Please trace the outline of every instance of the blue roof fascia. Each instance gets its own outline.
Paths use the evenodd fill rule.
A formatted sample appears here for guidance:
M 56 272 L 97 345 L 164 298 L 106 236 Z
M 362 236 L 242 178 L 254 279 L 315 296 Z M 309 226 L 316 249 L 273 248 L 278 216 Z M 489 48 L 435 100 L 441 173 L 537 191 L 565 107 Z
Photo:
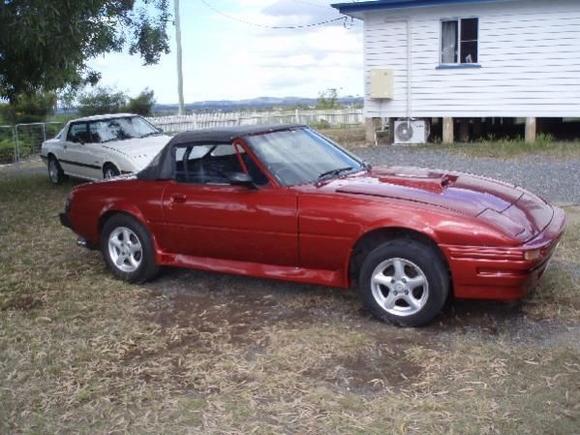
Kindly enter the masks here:
M 330 5 L 341 13 L 345 14 L 368 11 L 378 10 L 399 9 L 419 7 L 424 7 L 444 5 L 479 3 L 498 1 L 496 0 L 377 0 L 373 1 L 368 1 L 353 3 L 338 3 Z

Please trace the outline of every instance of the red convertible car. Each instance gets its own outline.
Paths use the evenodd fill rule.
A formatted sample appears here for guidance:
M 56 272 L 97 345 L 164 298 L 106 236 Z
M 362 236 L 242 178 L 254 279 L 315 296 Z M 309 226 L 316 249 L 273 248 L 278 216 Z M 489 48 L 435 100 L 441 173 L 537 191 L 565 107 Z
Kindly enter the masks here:
M 400 325 L 417 326 L 430 322 L 439 313 L 448 298 L 511 300 L 521 299 L 542 275 L 565 229 L 565 212 L 517 186 L 463 173 L 399 167 L 373 168 L 316 131 L 304 126 L 252 127 L 198 130 L 175 136 L 145 170 L 135 175 L 77 186 L 70 194 L 60 221 L 79 235 L 79 244 L 100 249 L 110 270 L 121 279 L 137 283 L 153 279 L 160 266 L 176 266 L 347 288 L 356 283 L 364 304 L 378 317 Z

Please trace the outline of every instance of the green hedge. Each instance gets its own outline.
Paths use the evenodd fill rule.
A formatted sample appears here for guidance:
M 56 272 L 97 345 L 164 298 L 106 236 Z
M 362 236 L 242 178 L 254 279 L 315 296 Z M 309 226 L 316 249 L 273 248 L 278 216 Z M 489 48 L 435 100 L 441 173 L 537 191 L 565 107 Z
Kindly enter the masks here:
M 12 140 L 2 139 L 4 140 L 0 140 L 0 164 L 11 163 L 14 159 L 14 144 Z
M 0 164 L 13 163 L 14 161 L 14 142 L 10 139 L 0 139 Z M 19 155 L 21 159 L 27 158 L 34 154 L 38 152 L 38 147 L 33 146 L 32 142 L 25 139 L 21 139 L 19 143 Z

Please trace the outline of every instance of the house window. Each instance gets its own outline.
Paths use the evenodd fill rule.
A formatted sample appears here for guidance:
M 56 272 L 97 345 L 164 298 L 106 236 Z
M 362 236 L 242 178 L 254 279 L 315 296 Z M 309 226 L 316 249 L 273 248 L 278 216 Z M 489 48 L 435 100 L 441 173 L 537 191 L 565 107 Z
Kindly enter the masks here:
M 441 64 L 467 64 L 478 63 L 478 18 L 468 18 L 466 19 L 446 20 L 442 22 L 442 33 Z

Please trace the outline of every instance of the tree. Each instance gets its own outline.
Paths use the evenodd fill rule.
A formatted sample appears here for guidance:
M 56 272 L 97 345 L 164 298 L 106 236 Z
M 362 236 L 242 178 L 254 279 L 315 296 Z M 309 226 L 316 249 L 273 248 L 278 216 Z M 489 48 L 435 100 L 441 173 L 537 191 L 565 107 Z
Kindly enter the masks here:
M 143 115 L 144 116 L 151 115 L 152 109 L 155 103 L 154 91 L 147 89 L 143 90 L 137 97 L 133 98 L 129 97 L 122 91 L 107 87 L 97 87 L 89 91 L 82 93 L 78 98 L 78 113 L 82 116 L 88 116 L 101 114 L 118 113 L 125 112 Z
M 316 108 L 322 110 L 327 110 L 338 109 L 342 107 L 338 100 L 338 94 L 337 89 L 331 88 L 320 92 Z
M 20 123 L 37 122 L 44 121 L 50 115 L 54 114 L 57 98 L 55 92 L 38 92 L 29 94 L 20 94 L 15 97 L 10 105 L 0 105 L 0 118 L 4 118 L 6 122 L 13 124 Z
M 154 92 L 153 90 L 145 89 L 135 98 L 129 98 L 129 101 L 126 107 L 126 112 L 147 116 L 151 115 L 153 107 L 155 103 Z
M 128 98 L 124 92 L 104 87 L 97 87 L 92 91 L 81 94 L 78 99 L 79 104 L 78 111 L 81 116 L 86 116 L 102 114 L 117 113 L 124 112 Z
M 0 0 L 0 97 L 14 101 L 19 94 L 54 91 L 70 86 L 79 87 L 88 83 L 95 85 L 101 76 L 87 66 L 88 60 L 112 51 L 118 52 L 127 47 L 130 54 L 139 54 L 146 65 L 157 63 L 162 53 L 169 53 L 169 47 L 166 29 L 169 16 L 167 0 Z

